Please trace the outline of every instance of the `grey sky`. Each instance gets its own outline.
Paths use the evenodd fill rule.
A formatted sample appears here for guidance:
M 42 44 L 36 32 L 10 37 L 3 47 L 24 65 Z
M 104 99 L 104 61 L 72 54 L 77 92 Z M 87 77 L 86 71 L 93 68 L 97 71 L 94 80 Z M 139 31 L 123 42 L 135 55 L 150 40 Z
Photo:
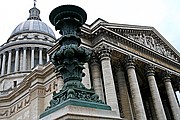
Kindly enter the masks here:
M 88 18 L 86 24 L 90 24 L 98 18 L 101 18 L 107 21 L 107 22 L 123 24 L 129 24 L 147 26 L 153 26 L 157 30 L 180 52 L 180 29 L 180 0 L 37 0 L 37 8 L 39 8 L 41 12 L 40 16 L 43 22 L 44 22 L 48 25 L 54 30 L 54 27 L 50 24 L 49 19 L 49 14 L 51 10 L 58 6 L 65 4 L 74 4 L 79 6 L 83 8 L 87 12 Z M 33 0 L 4 0 L 0 5 L 0 13 L 1 17 L 0 26 L 0 45 L 6 42 L 11 33 L 16 26 L 27 19 L 29 15 L 29 9 L 33 7 Z M 55 32 L 57 38 L 59 37 L 58 32 Z

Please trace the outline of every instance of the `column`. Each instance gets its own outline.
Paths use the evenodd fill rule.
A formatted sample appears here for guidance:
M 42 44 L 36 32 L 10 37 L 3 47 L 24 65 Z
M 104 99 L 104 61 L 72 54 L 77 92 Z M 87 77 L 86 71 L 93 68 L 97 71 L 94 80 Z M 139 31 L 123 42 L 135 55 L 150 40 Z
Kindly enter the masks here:
M 7 52 L 9 53 L 8 56 L 8 63 L 7 70 L 7 74 L 9 74 L 11 70 L 11 61 L 12 55 L 12 51 L 11 50 Z
M 91 59 L 90 67 L 91 73 L 91 77 L 93 85 L 93 88 L 96 94 L 99 96 L 100 100 L 105 101 L 104 97 L 103 86 L 102 82 L 101 71 L 100 64 L 98 62 L 97 57 L 96 59 L 94 55 Z
M 27 70 L 26 69 L 27 62 L 26 57 L 26 52 L 27 48 L 25 48 L 27 47 L 23 48 L 23 71 Z
M 46 50 L 47 52 L 46 51 L 47 57 L 47 62 L 49 62 L 50 58 L 48 53 L 48 49 Z
M 33 47 L 31 47 L 31 70 L 34 66 L 34 52 L 35 48 Z
M 116 64 L 115 68 L 116 76 L 118 84 L 119 91 L 119 95 L 121 103 L 121 110 L 123 111 L 121 111 L 123 114 L 126 119 L 127 117 L 127 120 L 131 120 L 135 119 L 133 117 L 132 107 L 130 103 L 130 101 L 127 84 L 126 82 L 124 70 L 120 62 Z
M 146 66 L 147 68 L 147 75 L 146 73 L 148 81 L 151 94 L 153 103 L 155 110 L 156 115 L 158 120 L 167 120 L 164 109 L 162 103 L 158 89 L 154 75 L 155 74 L 154 67 L 152 64 L 150 64 Z
M 84 64 L 85 69 L 83 69 L 83 71 L 85 74 L 86 75 L 82 78 L 82 82 L 85 87 L 89 89 L 91 89 L 91 84 L 89 70 L 89 64 L 87 63 Z
M 2 64 L 1 65 L 2 60 L 2 55 L 0 53 L 0 68 L 2 68 L 2 65 L 1 67 Z
M 15 65 L 14 72 L 17 72 L 18 71 L 19 61 L 19 49 L 14 49 L 16 50 L 15 59 Z
M 147 120 L 143 104 L 141 95 L 139 87 L 138 82 L 136 75 L 134 63 L 134 58 L 132 56 L 128 56 L 127 59 L 126 70 L 127 68 L 127 73 L 129 81 L 130 89 L 132 97 L 133 105 L 134 105 L 134 109 L 136 117 L 137 120 Z
M 171 108 L 174 119 L 175 120 L 180 120 L 180 109 L 176 99 L 175 95 L 171 82 L 169 75 L 168 74 L 163 78 L 165 86 L 165 87 L 167 94 L 168 98 Z
M 42 55 L 42 50 L 44 49 L 40 48 L 39 49 L 39 64 L 43 65 L 41 64 L 43 64 Z
M 117 98 L 115 87 L 114 80 L 112 72 L 111 63 L 110 52 L 111 52 L 109 48 L 103 48 L 98 52 L 100 52 L 100 56 L 99 56 L 101 61 L 102 73 L 103 77 L 104 85 L 106 100 L 107 105 L 109 105 L 111 107 L 112 111 L 116 111 L 117 114 L 120 115 L 119 112 L 119 108 Z
M 3 76 L 5 72 L 5 64 L 6 56 L 4 51 L 3 56 L 2 67 L 1 72 L 1 76 Z

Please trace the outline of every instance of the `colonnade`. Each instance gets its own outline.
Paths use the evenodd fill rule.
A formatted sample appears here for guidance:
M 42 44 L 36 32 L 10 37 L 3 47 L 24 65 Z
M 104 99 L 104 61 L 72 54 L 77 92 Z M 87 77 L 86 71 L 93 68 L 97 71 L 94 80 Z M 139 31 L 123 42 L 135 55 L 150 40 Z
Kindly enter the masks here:
M 97 56 L 92 58 L 90 65 L 91 74 L 93 86 L 95 91 L 100 97 L 100 99 L 105 100 L 108 105 L 112 107 L 110 108 L 118 113 L 119 113 L 119 108 L 117 98 L 116 90 L 112 71 L 111 60 L 111 53 L 109 49 L 99 49 L 97 53 Z M 125 67 L 126 66 L 125 72 L 126 71 L 130 89 L 134 114 L 135 114 L 135 118 L 138 120 L 145 120 L 147 119 L 145 109 L 143 103 L 143 99 L 141 95 L 140 88 L 136 74 L 135 64 L 134 59 L 132 56 L 127 56 Z M 149 87 L 152 98 L 152 100 L 155 111 L 156 116 L 158 120 L 165 120 L 167 119 L 158 88 L 156 81 L 155 74 L 154 66 L 151 64 L 147 64 L 145 68 L 144 68 L 146 71 L 146 75 L 148 82 Z M 172 113 L 175 120 L 180 120 L 180 108 L 177 102 L 177 100 L 172 86 L 171 81 L 169 76 L 165 76 L 162 78 L 164 82 L 164 86 L 166 89 L 166 91 L 171 108 Z M 99 57 L 99 62 L 96 58 Z
M 35 47 L 24 47 L 22 48 L 18 48 L 10 50 L 5 52 L 0 55 L 0 62 L 1 72 L 1 76 L 8 74 L 12 72 L 24 71 L 32 69 L 37 64 L 44 64 L 44 57 L 46 60 L 45 62 L 48 62 L 49 60 L 50 59 L 48 54 L 47 53 L 47 48 L 38 48 L 38 46 L 35 50 Z M 35 64 L 35 55 L 38 55 L 38 63 Z M 14 67 L 12 67 L 12 64 L 14 64 Z M 31 57 L 30 58 L 30 59 L 27 58 Z

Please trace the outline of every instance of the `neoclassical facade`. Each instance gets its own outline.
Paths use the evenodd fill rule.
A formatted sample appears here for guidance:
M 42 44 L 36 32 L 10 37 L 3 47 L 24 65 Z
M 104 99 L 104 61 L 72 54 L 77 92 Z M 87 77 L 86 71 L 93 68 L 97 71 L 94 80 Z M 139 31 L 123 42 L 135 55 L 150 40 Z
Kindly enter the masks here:
M 82 81 L 86 88 L 94 90 L 101 100 L 111 107 L 111 110 L 115 112 L 119 119 L 126 120 L 180 120 L 180 108 L 177 94 L 180 89 L 180 54 L 156 29 L 152 27 L 110 23 L 98 18 L 97 20 L 90 25 L 85 25 L 81 28 L 81 32 L 80 36 L 82 41 L 82 45 L 92 51 L 91 60 L 83 66 L 87 69 L 83 69 L 86 74 Z M 39 16 L 40 11 L 34 6 L 30 11 L 30 15 L 28 20 L 18 25 L 14 30 L 6 43 L 0 47 L 0 64 L 1 68 L 0 85 L 0 120 L 38 120 L 40 115 L 46 108 L 48 106 L 54 91 L 60 91 L 64 83 L 60 75 L 56 73 L 54 66 L 50 61 L 50 56 L 59 48 L 59 44 L 55 43 L 56 39 L 54 33 L 46 24 L 42 22 Z M 97 119 L 105 119 L 103 115 L 99 118 L 92 116 L 92 120 Z M 87 119 L 77 115 L 74 119 L 78 116 L 78 119 Z

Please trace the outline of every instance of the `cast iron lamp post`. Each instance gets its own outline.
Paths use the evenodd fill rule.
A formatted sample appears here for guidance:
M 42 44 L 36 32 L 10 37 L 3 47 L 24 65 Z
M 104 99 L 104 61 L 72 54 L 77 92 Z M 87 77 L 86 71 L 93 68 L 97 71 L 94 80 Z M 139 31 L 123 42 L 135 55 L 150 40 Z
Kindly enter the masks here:
M 85 88 L 85 86 L 81 83 L 82 79 L 82 77 L 86 75 L 82 71 L 84 68 L 83 64 L 89 60 L 91 55 L 91 51 L 83 47 L 80 47 L 81 41 L 81 40 L 78 35 L 80 31 L 80 27 L 84 24 L 87 18 L 87 15 L 85 11 L 81 8 L 77 6 L 71 5 L 63 5 L 56 8 L 51 12 L 49 17 L 50 21 L 55 27 L 56 30 L 60 30 L 60 32 L 59 33 L 63 36 L 59 39 L 59 43 L 60 47 L 52 56 L 51 62 L 55 65 L 56 71 L 59 74 L 61 74 L 64 82 L 64 86 L 63 87 L 58 93 L 54 92 L 52 100 L 50 102 L 50 106 L 48 106 L 43 114 L 41 114 L 40 118 L 58 109 L 60 109 L 68 105 L 72 105 L 79 106 L 101 109 L 109 110 L 112 109 L 101 100 L 99 100 L 99 96 L 92 90 Z

